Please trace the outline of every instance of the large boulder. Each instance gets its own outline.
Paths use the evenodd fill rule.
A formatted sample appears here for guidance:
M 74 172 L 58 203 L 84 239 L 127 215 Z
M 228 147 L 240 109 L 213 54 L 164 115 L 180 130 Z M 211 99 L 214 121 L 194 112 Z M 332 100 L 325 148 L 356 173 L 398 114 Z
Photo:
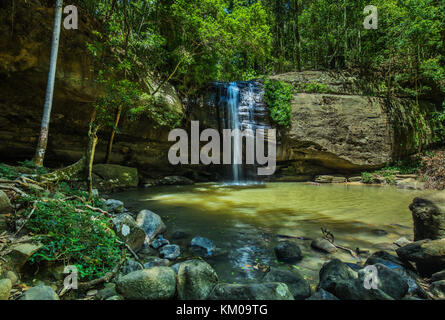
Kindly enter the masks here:
M 105 190 L 122 188 L 137 187 L 139 182 L 138 175 L 138 170 L 135 168 L 127 167 L 119 165 L 111 164 L 97 164 L 93 166 L 93 175 L 96 185 L 100 189 L 105 189 Z
M 155 238 L 158 234 L 163 233 L 166 229 L 166 227 L 160 216 L 153 212 L 149 210 L 143 210 L 139 212 L 136 221 L 137 225 L 141 227 L 145 231 L 147 238 L 149 242 Z
M 296 243 L 289 241 L 283 241 L 279 243 L 278 243 L 274 249 L 277 259 L 284 262 L 291 263 L 297 262 L 301 260 L 302 260 L 303 256 L 300 248 Z
M 265 276 L 263 279 L 264 282 L 281 282 L 287 285 L 295 300 L 303 300 L 311 296 L 311 289 L 310 285 L 298 272 L 278 269 L 276 268 L 271 268 L 269 272 Z
M 31 242 L 27 242 L 23 243 L 13 244 L 9 249 L 12 250 L 6 256 L 8 262 L 7 264 L 11 266 L 13 270 L 19 271 L 22 268 L 32 255 L 42 248 L 43 245 Z
M 105 201 L 104 205 L 104 209 L 110 213 L 115 214 L 119 214 L 124 212 L 124 204 L 122 201 L 113 199 L 109 199 Z
M 425 276 L 429 276 L 432 274 L 445 269 L 445 237 L 444 239 L 434 240 L 423 240 L 414 242 L 403 247 L 397 249 L 396 251 L 399 257 L 403 260 L 413 262 L 415 263 L 418 270 L 421 274 Z
M 445 191 L 440 192 L 415 198 L 409 208 L 412 212 L 414 227 L 414 240 L 417 241 L 427 239 L 435 240 L 438 239 L 445 238 Z
M 176 279 L 175 272 L 170 267 L 153 267 L 153 268 L 135 271 L 124 276 L 117 281 L 117 289 L 119 293 L 121 293 L 124 298 L 131 300 L 164 300 L 171 299 L 174 297 L 176 290 Z
M 348 281 L 353 280 L 358 278 L 358 274 L 343 262 L 337 259 L 334 259 L 325 263 L 320 270 L 319 275 L 320 280 L 318 287 L 334 294 L 336 285 L 341 281 Z
M 10 292 L 12 288 L 12 283 L 10 279 L 3 279 L 1 280 L 0 281 L 0 300 L 8 300 L 10 295 Z
M 51 287 L 43 285 L 39 285 L 31 288 L 23 294 L 23 296 L 19 299 L 22 300 L 60 300 L 58 295 L 56 293 Z
M 377 273 L 376 282 L 377 288 L 381 290 L 390 296 L 394 299 L 400 299 L 405 296 L 408 292 L 409 287 L 407 279 L 403 275 L 396 271 L 391 269 L 383 264 L 378 263 L 378 264 L 373 265 L 376 269 Z M 362 284 L 366 276 L 366 272 L 359 272 L 359 277 L 362 281 Z
M 205 300 L 208 296 L 218 281 L 218 277 L 214 269 L 209 264 L 201 260 L 196 259 L 184 262 L 179 265 L 178 274 L 177 291 L 178 289 L 178 298 L 182 300 Z
M 211 293 L 208 298 L 211 300 L 294 300 L 294 299 L 286 284 L 277 282 L 270 282 L 272 283 L 249 284 L 231 284 L 221 283 L 217 284 Z
M 136 224 L 135 220 L 128 214 L 121 214 L 112 219 L 115 226 L 117 235 L 129 246 L 132 250 L 137 251 L 143 247 L 145 241 L 146 235 L 144 230 L 140 226 Z
M 12 206 L 10 202 L 9 198 L 6 194 L 6 193 L 1 190 L 0 191 L 0 214 L 10 213 L 11 209 L 12 211 Z

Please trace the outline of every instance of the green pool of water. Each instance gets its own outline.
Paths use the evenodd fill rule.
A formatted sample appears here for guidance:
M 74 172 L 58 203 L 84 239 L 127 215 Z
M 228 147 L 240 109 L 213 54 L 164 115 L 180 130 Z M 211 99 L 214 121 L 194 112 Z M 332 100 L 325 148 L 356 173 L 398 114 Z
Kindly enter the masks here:
M 268 183 L 263 185 L 235 186 L 208 183 L 189 186 L 170 186 L 149 188 L 115 194 L 112 197 L 122 200 L 131 211 L 136 212 L 141 209 L 150 209 L 162 217 L 168 228 L 167 239 L 175 229 L 185 231 L 190 237 L 174 242 L 180 245 L 186 257 L 188 243 L 192 237 L 198 235 L 212 239 L 223 252 L 221 256 L 209 260 L 224 282 L 244 282 L 261 279 L 262 273 L 262 265 L 299 270 L 314 286 L 318 280 L 318 272 L 323 262 L 335 257 L 347 262 L 355 263 L 357 261 L 346 252 L 340 251 L 332 255 L 327 255 L 310 249 L 310 240 L 294 240 L 301 246 L 305 259 L 294 265 L 286 265 L 276 261 L 273 249 L 280 239 L 277 235 L 304 237 L 313 239 L 322 236 L 321 226 L 333 233 L 338 244 L 354 249 L 358 247 L 373 252 L 386 247 L 401 236 L 412 238 L 412 218 L 408 207 L 414 197 L 427 192 L 400 190 L 393 187 L 362 186 L 352 185 L 325 185 L 319 186 L 302 183 Z M 259 270 L 253 268 L 259 264 Z

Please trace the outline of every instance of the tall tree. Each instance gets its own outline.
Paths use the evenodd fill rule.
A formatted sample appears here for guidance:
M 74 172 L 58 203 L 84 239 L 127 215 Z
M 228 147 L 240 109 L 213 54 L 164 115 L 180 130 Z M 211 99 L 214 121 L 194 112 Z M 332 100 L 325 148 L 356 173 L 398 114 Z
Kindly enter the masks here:
M 40 134 L 35 156 L 34 163 L 38 166 L 43 166 L 44 159 L 48 140 L 50 118 L 53 101 L 54 87 L 56 69 L 58 54 L 60 34 L 62 15 L 63 0 L 57 0 L 55 12 L 55 16 L 51 49 L 50 66 L 48 77 L 47 87 L 44 107 Z

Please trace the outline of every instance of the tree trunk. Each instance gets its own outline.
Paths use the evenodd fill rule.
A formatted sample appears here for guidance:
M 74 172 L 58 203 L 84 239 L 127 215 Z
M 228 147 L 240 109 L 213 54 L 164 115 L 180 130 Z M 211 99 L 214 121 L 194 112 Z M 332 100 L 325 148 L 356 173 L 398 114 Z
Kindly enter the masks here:
M 94 161 L 95 152 L 98 141 L 98 138 L 97 133 L 99 129 L 99 125 L 92 121 L 90 124 L 89 132 L 88 137 L 89 135 L 88 147 L 86 151 L 87 171 L 87 180 L 89 197 L 89 201 L 92 201 L 93 197 L 93 185 L 92 172 Z
M 296 63 L 297 71 L 301 72 L 301 45 L 299 29 L 299 9 L 298 0 L 294 0 L 294 7 L 295 27 L 295 35 L 296 47 L 295 45 Z
M 116 127 L 117 128 L 119 124 L 122 111 L 122 107 L 120 105 L 116 113 L 115 121 L 108 143 L 106 156 L 105 161 L 105 162 L 107 165 L 110 161 L 112 150 L 114 140 L 116 131 Z
M 41 129 L 38 143 L 34 160 L 34 163 L 38 166 L 43 166 L 44 159 L 47 145 L 49 129 L 49 125 L 52 106 L 53 98 L 55 77 L 58 53 L 60 34 L 62 15 L 63 0 L 57 0 L 53 32 L 50 65 L 45 101 L 41 125 Z

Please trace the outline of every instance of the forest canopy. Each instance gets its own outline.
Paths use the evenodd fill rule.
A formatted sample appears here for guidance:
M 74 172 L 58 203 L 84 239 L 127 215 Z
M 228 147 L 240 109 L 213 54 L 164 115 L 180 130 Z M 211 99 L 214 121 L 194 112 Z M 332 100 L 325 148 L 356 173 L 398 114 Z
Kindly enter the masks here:
M 77 0 L 78 5 L 103 23 L 105 33 L 129 34 L 128 44 L 132 53 L 144 67 L 171 81 L 185 95 L 192 93 L 212 80 L 247 80 L 268 74 L 308 69 L 353 68 L 364 74 L 372 74 L 382 80 L 381 86 L 390 93 L 397 91 L 414 97 L 427 96 L 436 102 L 444 97 L 445 87 L 444 47 L 445 39 L 445 8 L 440 0 L 381 0 L 372 2 L 378 9 L 378 30 L 367 30 L 362 26 L 365 17 L 364 8 L 371 3 L 361 0 L 167 0 L 107 0 L 103 1 Z

